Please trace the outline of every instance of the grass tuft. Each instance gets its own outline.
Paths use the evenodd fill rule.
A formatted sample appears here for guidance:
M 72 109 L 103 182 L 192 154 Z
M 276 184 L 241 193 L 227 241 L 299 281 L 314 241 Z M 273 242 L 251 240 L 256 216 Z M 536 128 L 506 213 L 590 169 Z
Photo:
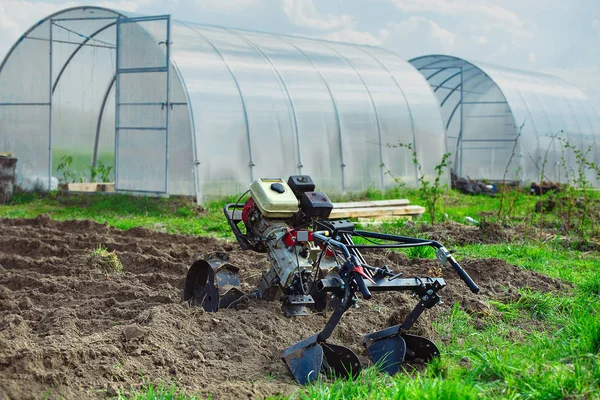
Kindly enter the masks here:
M 156 385 L 150 383 L 140 390 L 134 390 L 127 394 L 119 392 L 118 395 L 117 400 L 198 400 L 205 397 L 201 397 L 194 395 L 190 395 L 183 389 L 174 384 L 166 384 L 162 383 Z
M 580 288 L 584 293 L 593 295 L 600 296 L 600 272 L 596 272 L 588 277 L 586 280 L 581 283 Z
M 123 267 L 121 262 L 115 251 L 109 252 L 103 245 L 99 245 L 89 254 L 88 261 L 92 268 L 98 269 L 107 274 L 115 273 L 119 273 L 123 271 Z

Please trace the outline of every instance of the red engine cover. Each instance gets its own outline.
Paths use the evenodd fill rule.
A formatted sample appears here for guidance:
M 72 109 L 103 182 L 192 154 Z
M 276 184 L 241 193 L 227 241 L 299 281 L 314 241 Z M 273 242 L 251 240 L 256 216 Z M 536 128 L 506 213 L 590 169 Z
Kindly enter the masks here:
M 246 224 L 250 213 L 251 211 L 254 207 L 254 202 L 253 198 L 250 198 L 246 203 L 243 208 L 242 213 L 242 220 L 244 224 Z

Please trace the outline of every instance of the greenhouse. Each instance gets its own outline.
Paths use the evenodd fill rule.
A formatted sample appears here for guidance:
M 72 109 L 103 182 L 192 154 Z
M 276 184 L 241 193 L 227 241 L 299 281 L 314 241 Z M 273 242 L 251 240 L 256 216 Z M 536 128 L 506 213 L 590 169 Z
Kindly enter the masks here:
M 558 78 L 548 75 L 506 68 L 478 62 L 474 63 L 455 57 L 443 55 L 427 55 L 410 61 L 426 78 L 437 96 L 444 115 L 448 149 L 452 154 L 453 165 L 458 175 L 495 180 L 516 180 L 526 183 L 539 180 L 542 175 L 544 180 L 559 181 L 573 180 L 578 171 L 575 153 L 570 149 L 566 148 L 566 144 L 582 151 L 588 161 L 600 166 L 600 115 L 583 92 Z M 587 168 L 588 180 L 598 185 L 598 174 Z
M 409 150 L 395 146 L 400 143 L 413 145 L 425 174 L 431 174 L 446 150 L 443 119 L 437 100 L 426 80 L 411 64 L 392 53 L 379 48 L 237 30 L 173 20 L 168 16 L 137 16 L 97 7 L 77 7 L 58 12 L 40 21 L 18 40 L 0 66 L 0 151 L 13 152 L 18 159 L 18 182 L 33 182 L 42 189 L 53 188 L 57 181 L 90 180 L 90 172 L 110 174 L 117 191 L 166 195 L 191 195 L 202 201 L 208 198 L 239 193 L 255 178 L 304 174 L 312 175 L 321 190 L 344 192 L 388 187 L 400 181 L 415 186 L 418 173 Z

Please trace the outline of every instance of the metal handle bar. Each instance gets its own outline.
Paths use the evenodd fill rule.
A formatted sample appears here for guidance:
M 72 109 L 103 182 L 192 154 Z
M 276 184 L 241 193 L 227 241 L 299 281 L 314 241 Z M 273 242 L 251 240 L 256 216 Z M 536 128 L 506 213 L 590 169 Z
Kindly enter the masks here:
M 459 276 L 465 283 L 473 293 L 477 293 L 481 290 L 464 269 L 458 263 L 444 246 L 438 242 L 430 240 L 393 235 L 357 230 L 357 231 L 347 233 L 369 238 L 394 241 L 416 246 L 430 246 L 438 250 L 437 258 L 444 264 L 447 260 L 455 270 Z M 373 245 L 374 248 L 379 247 L 383 247 L 386 245 Z M 361 248 L 369 248 L 368 245 L 360 245 Z M 404 246 L 390 245 L 390 247 L 402 247 Z
M 354 279 L 357 284 L 360 291 L 362 295 L 365 300 L 369 300 L 372 296 L 371 292 L 369 290 L 364 281 L 364 279 L 361 275 L 356 272 L 352 273 Z

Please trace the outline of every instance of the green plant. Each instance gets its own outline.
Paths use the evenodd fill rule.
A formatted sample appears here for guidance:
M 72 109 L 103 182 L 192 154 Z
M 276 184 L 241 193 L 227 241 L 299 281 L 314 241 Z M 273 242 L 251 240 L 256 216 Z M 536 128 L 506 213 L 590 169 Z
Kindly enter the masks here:
M 506 179 L 509 172 L 510 167 L 515 156 L 517 151 L 518 141 L 521 135 L 525 122 L 522 123 L 514 140 L 512 149 L 511 154 L 505 167 L 502 183 L 501 192 L 500 203 L 498 208 L 497 217 L 500 221 L 503 217 L 505 197 L 507 196 L 507 190 Z M 507 203 L 507 207 L 508 205 L 506 216 L 510 217 L 511 212 L 514 208 L 514 202 L 509 200 L 515 200 L 517 197 L 509 196 Z M 520 166 L 516 169 L 515 176 L 515 180 L 517 180 L 520 172 Z
M 96 182 L 96 178 L 98 174 L 98 170 L 92 165 L 91 165 L 89 166 L 88 166 L 90 174 L 90 182 Z
M 426 246 L 419 246 L 417 247 L 411 247 L 404 250 L 404 252 L 407 256 L 409 259 L 418 258 L 435 258 L 435 251 L 433 248 Z
M 98 173 L 100 174 L 101 180 L 104 183 L 110 182 L 110 176 L 113 169 L 113 167 L 104 165 L 102 162 L 98 161 Z
M 73 156 L 66 155 L 62 157 L 61 156 L 61 160 L 57 167 L 57 172 L 62 172 L 62 177 L 58 179 L 62 183 L 72 183 L 76 182 L 77 174 L 73 173 L 70 169 L 72 165 L 73 161 Z
M 413 165 L 414 165 L 417 171 L 417 180 L 419 184 L 419 190 L 426 203 L 428 213 L 429 212 L 431 225 L 434 225 L 436 221 L 437 209 L 438 204 L 444 193 L 444 188 L 447 189 L 447 185 L 442 185 L 441 178 L 445 173 L 448 166 L 447 161 L 451 155 L 451 153 L 444 153 L 441 160 L 434 168 L 435 172 L 433 181 L 430 181 L 423 172 L 421 163 L 419 162 L 416 150 L 412 143 L 401 143 L 397 145 L 389 145 L 389 147 L 405 148 L 411 153 Z M 388 169 L 387 174 L 393 177 L 392 173 Z M 393 179 L 399 184 L 400 184 L 398 177 Z
M 577 227 L 576 231 L 581 239 L 587 239 L 587 235 L 598 236 L 599 232 L 600 216 L 598 212 L 598 202 L 596 198 L 593 194 L 592 186 L 587 175 L 588 171 L 596 172 L 597 177 L 600 177 L 600 167 L 588 158 L 595 145 L 588 146 L 585 150 L 573 145 L 563 138 L 558 138 L 562 144 L 560 164 L 565 172 L 566 183 L 558 197 L 558 205 L 561 212 L 565 217 L 564 223 L 566 231 L 575 226 Z M 569 163 L 567 153 L 570 153 L 575 159 L 575 163 Z
M 90 172 L 90 182 L 96 182 L 99 174 L 100 176 L 100 182 L 105 183 L 110 182 L 110 175 L 114 167 L 105 165 L 99 160 L 94 168 L 93 164 L 88 167 Z

